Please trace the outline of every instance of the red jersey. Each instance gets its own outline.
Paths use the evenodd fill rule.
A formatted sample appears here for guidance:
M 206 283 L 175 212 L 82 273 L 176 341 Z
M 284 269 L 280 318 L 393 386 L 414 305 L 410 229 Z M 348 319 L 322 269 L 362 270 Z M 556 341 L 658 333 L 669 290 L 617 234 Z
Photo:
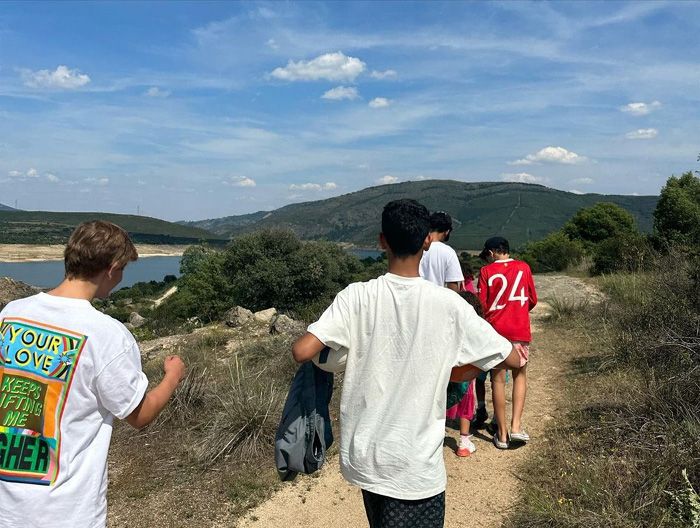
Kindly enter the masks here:
M 527 263 L 511 259 L 505 259 L 493 263 L 481 268 L 478 295 L 483 307 L 486 319 L 500 335 L 512 341 L 531 342 L 531 337 L 529 312 L 536 306 L 537 297 L 531 270 Z

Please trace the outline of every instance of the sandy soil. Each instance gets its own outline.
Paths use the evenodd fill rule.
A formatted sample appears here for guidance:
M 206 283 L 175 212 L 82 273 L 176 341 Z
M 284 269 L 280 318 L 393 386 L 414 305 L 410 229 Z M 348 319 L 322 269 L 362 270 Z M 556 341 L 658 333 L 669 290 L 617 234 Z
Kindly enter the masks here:
M 547 312 L 547 305 L 545 301 L 533 311 L 533 329 L 534 333 L 529 378 L 529 391 L 523 422 L 533 439 L 529 445 L 519 449 L 500 451 L 491 445 L 490 436 L 483 430 L 474 439 L 477 450 L 470 458 L 459 459 L 454 454 L 459 432 L 451 429 L 446 430 L 444 454 L 448 475 L 445 527 L 467 526 L 486 528 L 499 526 L 510 507 L 517 500 L 521 483 L 518 468 L 527 457 L 547 441 L 545 432 L 549 421 L 557 415 L 558 399 L 557 384 L 552 382 L 567 368 L 567 361 L 561 360 L 572 350 L 563 350 L 561 340 L 541 323 Z M 342 480 L 336 458 L 330 461 L 317 477 L 302 477 L 292 484 L 286 485 L 269 500 L 253 510 L 236 524 L 240 528 L 263 528 L 280 526 L 314 528 L 350 528 L 367 526 L 360 490 Z M 590 297 L 596 292 L 583 281 L 569 277 L 551 275 L 536 279 L 540 297 L 544 299 L 555 294 L 569 296 L 574 295 Z M 232 519 L 223 519 L 216 526 L 231 526 Z
M 17 262 L 40 261 L 63 260 L 64 245 L 39 245 L 17 244 L 0 244 L 0 262 Z M 184 251 L 188 246 L 172 245 L 159 245 L 137 244 L 136 247 L 140 257 L 167 256 L 177 256 L 182 255 Z

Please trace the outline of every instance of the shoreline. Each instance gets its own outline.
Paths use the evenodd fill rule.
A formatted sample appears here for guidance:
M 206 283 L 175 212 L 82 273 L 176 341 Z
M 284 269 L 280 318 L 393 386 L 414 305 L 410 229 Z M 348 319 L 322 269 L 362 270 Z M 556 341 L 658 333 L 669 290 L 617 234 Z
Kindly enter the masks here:
M 18 244 L 0 244 L 0 263 L 50 262 L 63 260 L 64 245 L 40 245 Z M 165 245 L 135 244 L 140 259 L 154 257 L 182 256 L 185 250 L 190 246 L 178 245 L 169 246 Z

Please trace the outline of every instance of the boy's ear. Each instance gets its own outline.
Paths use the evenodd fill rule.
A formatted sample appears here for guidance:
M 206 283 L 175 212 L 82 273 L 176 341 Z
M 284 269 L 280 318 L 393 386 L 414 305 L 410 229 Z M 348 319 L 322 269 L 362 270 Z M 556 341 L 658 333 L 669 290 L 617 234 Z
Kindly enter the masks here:
M 381 231 L 379 234 L 379 243 L 381 248 L 386 251 L 388 248 L 389 250 L 388 244 L 384 235 Z
M 424 250 L 422 251 L 428 251 L 431 244 L 431 237 L 430 232 L 426 237 L 423 243 L 422 249 Z

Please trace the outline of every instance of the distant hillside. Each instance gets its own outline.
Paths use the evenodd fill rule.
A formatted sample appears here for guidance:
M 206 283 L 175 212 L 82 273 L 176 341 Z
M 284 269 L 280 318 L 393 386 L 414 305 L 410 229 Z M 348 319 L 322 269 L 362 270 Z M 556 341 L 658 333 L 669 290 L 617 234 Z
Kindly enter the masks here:
M 205 239 L 215 243 L 224 241 L 226 237 L 221 237 L 198 227 L 188 226 L 143 216 L 102 213 L 72 213 L 36 211 L 0 210 L 0 243 L 51 244 L 61 244 L 65 243 L 74 227 L 85 221 L 100 219 L 112 222 L 126 229 L 134 241 L 140 243 L 167 244 L 190 244 Z
M 403 198 L 416 198 L 432 211 L 443 210 L 451 213 L 457 226 L 450 241 L 451 245 L 461 249 L 479 249 L 487 237 L 499 234 L 509 239 L 515 248 L 530 240 L 536 240 L 561 227 L 578 209 L 604 201 L 614 202 L 628 210 L 635 216 L 641 229 L 650 232 L 652 225 L 652 216 L 658 197 L 590 194 L 579 195 L 537 185 L 513 183 L 471 183 L 443 180 L 430 180 L 379 186 L 324 200 L 289 205 L 273 211 L 186 223 L 192 226 L 204 228 L 222 236 L 231 236 L 267 227 L 289 227 L 305 239 L 325 239 L 372 247 L 377 244 L 381 210 L 388 201 Z
M 0 211 L 14 211 L 17 210 L 13 208 L 0 203 Z

